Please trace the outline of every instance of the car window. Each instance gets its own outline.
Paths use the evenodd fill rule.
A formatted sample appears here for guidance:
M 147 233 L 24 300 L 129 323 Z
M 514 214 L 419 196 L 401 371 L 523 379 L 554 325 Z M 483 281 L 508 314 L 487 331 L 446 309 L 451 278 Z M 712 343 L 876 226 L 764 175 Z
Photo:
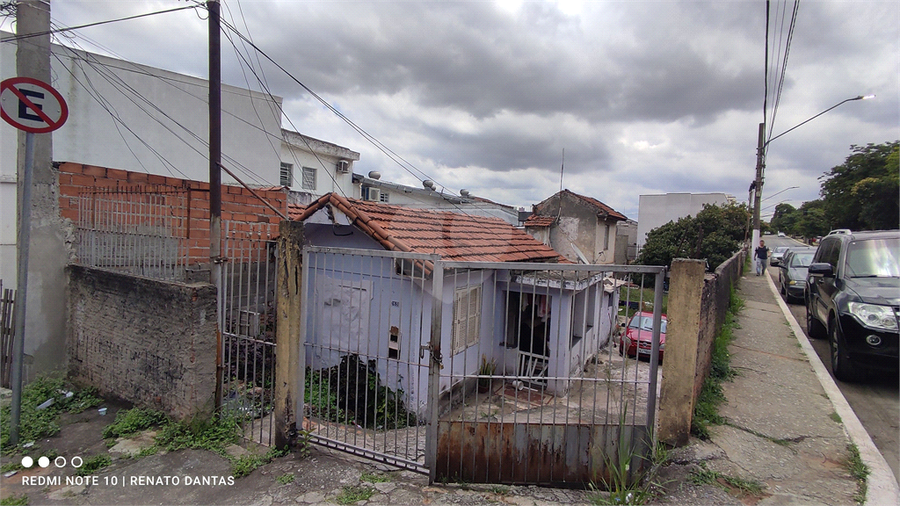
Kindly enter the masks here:
M 821 254 L 818 259 L 819 262 L 829 263 L 832 267 L 833 270 L 836 270 L 840 252 L 840 241 L 836 239 L 834 240 L 827 240 L 823 241 L 823 245 L 821 247 Z
M 791 255 L 790 264 L 791 267 L 808 267 L 812 260 L 814 254 L 813 252 L 803 253 L 796 253 L 796 252 Z
M 648 331 L 652 331 L 653 325 L 653 320 L 652 316 L 642 316 L 640 317 L 636 317 L 632 319 L 629 325 L 630 328 L 637 328 Z M 664 317 L 661 322 L 661 326 L 660 333 L 666 333 L 667 321 Z
M 893 239 L 873 239 L 853 241 L 848 245 L 847 260 L 847 273 L 849 277 L 900 277 L 900 238 Z

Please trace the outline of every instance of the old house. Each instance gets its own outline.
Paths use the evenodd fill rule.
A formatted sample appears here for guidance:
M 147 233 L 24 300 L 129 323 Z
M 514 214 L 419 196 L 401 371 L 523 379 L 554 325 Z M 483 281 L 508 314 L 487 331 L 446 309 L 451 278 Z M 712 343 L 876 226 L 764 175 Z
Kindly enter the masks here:
M 572 262 L 591 264 L 614 264 L 615 260 L 617 223 L 627 220 L 626 217 L 609 206 L 593 198 L 580 195 L 568 190 L 564 190 L 533 206 L 533 215 L 525 222 L 525 230 L 539 241 L 550 246 Z
M 352 354 L 375 368 L 390 388 L 405 392 L 407 405 L 420 409 L 427 405 L 427 377 L 413 372 L 428 361 L 419 350 L 430 340 L 432 307 L 436 300 L 443 304 L 440 328 L 442 363 L 449 373 L 441 378 L 440 391 L 446 393 L 478 374 L 486 363 L 494 365 L 497 374 L 520 376 L 553 393 L 564 393 L 568 385 L 548 378 L 576 376 L 587 360 L 608 341 L 615 317 L 616 293 L 610 281 L 597 274 L 548 275 L 505 268 L 503 264 L 523 262 L 566 262 L 557 252 L 505 221 L 451 212 L 429 211 L 352 199 L 332 193 L 317 199 L 306 207 L 292 207 L 290 218 L 304 222 L 306 238 L 313 246 L 425 253 L 446 262 L 480 262 L 443 270 L 442 292 L 430 292 L 433 262 L 380 261 L 350 254 L 336 254 L 328 260 L 309 264 L 306 365 L 317 371 L 335 366 Z

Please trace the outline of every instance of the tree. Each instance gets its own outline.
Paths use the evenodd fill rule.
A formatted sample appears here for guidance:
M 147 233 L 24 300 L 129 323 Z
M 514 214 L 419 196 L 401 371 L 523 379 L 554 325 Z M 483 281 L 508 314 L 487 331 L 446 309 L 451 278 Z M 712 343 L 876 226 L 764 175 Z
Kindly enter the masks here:
M 712 270 L 730 257 L 739 248 L 744 236 L 749 213 L 745 205 L 728 204 L 723 206 L 715 205 L 704 205 L 703 209 L 694 217 L 689 216 L 672 221 L 649 232 L 645 243 L 637 262 L 646 265 L 670 265 L 673 258 L 707 259 Z
M 826 217 L 825 204 L 823 200 L 812 200 L 804 203 L 797 212 L 798 217 L 795 224 L 793 232 L 807 238 L 811 238 L 827 234 L 831 228 Z
M 852 153 L 843 164 L 832 168 L 821 177 L 821 192 L 826 222 L 833 228 L 847 228 L 855 230 L 897 229 L 900 224 L 900 156 L 900 140 L 881 144 L 870 144 L 863 146 L 851 145 Z
M 776 205 L 771 222 L 771 227 L 778 231 L 782 231 L 789 234 L 795 234 L 799 233 L 794 229 L 799 216 L 796 208 L 789 204 L 785 203 L 780 203 Z

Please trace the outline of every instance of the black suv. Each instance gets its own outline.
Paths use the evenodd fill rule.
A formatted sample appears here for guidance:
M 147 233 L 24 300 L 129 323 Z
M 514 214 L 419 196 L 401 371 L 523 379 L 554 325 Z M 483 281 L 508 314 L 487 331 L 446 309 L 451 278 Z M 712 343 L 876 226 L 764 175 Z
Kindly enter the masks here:
M 832 369 L 836 378 L 846 381 L 856 380 L 869 370 L 898 370 L 898 335 L 900 304 L 900 230 L 831 234 L 822 240 L 808 269 L 806 292 L 807 326 L 810 337 L 829 337 Z

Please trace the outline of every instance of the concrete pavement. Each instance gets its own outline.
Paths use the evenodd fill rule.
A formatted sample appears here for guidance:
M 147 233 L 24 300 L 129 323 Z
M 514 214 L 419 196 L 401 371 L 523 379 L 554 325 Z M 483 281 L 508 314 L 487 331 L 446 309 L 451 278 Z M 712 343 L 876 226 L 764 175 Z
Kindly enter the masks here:
M 857 483 L 847 470 L 848 444 L 855 443 L 869 470 L 867 505 L 899 504 L 897 485 L 893 475 L 822 366 L 796 322 L 784 306 L 768 277 L 751 274 L 742 279 L 738 293 L 745 301 L 730 350 L 737 377 L 723 385 L 726 401 L 719 410 L 727 423 L 713 427 L 710 441 L 692 440 L 688 446 L 671 451 L 671 462 L 660 470 L 654 489 L 659 493 L 652 504 L 743 504 L 772 505 L 811 504 L 842 505 L 856 503 Z M 23 481 L 26 476 L 73 476 L 72 469 L 37 468 L 0 479 L 0 497 L 28 496 L 30 504 L 286 504 L 299 505 L 346 502 L 350 492 L 369 489 L 371 495 L 354 504 L 565 504 L 590 504 L 596 495 L 590 491 L 532 487 L 460 484 L 428 484 L 425 476 L 392 468 L 326 449 L 313 448 L 310 457 L 285 456 L 232 483 L 219 479 L 229 475 L 231 466 L 223 457 L 207 451 L 187 450 L 138 458 L 114 458 L 112 465 L 96 474 L 96 481 L 77 485 L 55 484 L 31 485 Z M 109 453 L 99 433 L 112 418 L 86 413 L 65 419 L 61 434 L 39 444 L 65 456 Z M 741 495 L 728 479 L 762 484 L 762 492 Z M 156 479 L 163 476 L 182 476 L 180 485 L 133 482 L 134 477 Z M 692 477 L 704 470 L 719 474 L 718 482 L 697 485 Z M 204 483 L 184 483 L 189 476 L 212 478 Z

